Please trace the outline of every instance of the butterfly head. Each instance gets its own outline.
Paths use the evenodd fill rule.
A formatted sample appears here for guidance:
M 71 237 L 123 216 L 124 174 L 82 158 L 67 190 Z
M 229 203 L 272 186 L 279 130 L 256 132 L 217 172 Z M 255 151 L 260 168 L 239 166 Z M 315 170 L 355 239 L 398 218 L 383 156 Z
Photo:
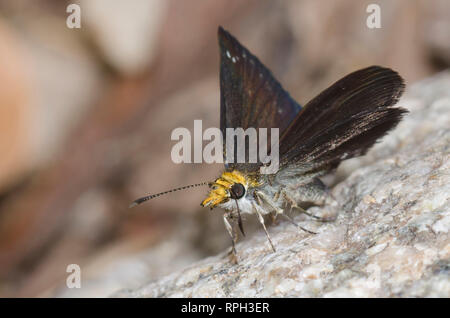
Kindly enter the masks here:
M 204 207 L 210 207 L 211 209 L 226 203 L 230 201 L 230 199 L 238 200 L 246 196 L 250 188 L 260 185 L 256 177 L 244 174 L 236 170 L 234 170 L 230 172 L 227 171 L 222 173 L 220 177 L 210 184 L 211 189 L 209 192 L 207 198 L 200 204 Z

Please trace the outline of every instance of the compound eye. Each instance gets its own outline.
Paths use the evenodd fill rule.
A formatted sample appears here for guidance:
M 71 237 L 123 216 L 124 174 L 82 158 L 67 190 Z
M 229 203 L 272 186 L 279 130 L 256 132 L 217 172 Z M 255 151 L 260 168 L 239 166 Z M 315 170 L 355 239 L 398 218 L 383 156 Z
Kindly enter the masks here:
M 239 199 L 244 196 L 245 192 L 245 188 L 242 184 L 238 183 L 234 183 L 236 184 L 233 184 L 230 191 L 231 197 L 233 199 Z

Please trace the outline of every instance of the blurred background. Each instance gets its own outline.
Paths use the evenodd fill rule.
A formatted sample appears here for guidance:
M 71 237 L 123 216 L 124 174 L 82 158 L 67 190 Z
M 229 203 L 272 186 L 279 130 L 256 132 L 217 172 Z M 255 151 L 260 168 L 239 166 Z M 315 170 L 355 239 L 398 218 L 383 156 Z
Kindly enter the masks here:
M 106 296 L 122 288 L 131 288 L 226 249 L 230 242 L 222 223 L 222 213 L 199 207 L 208 189 L 201 187 L 171 194 L 129 210 L 128 204 L 139 196 L 212 179 L 220 173 L 222 165 L 192 164 L 175 165 L 171 160 L 171 131 L 178 127 L 193 129 L 193 119 L 203 119 L 203 128 L 219 126 L 219 56 L 216 27 L 223 25 L 268 66 L 286 89 L 302 104 L 341 77 L 354 70 L 374 64 L 391 67 L 399 72 L 409 84 L 450 67 L 450 4 L 449 0 L 321 1 L 256 1 L 221 0 L 209 1 L 144 0 L 25 1 L 1 0 L 0 5 L 0 296 Z M 79 264 L 82 270 L 82 289 L 74 291 L 65 288 L 68 264 Z M 377 3 L 381 9 L 381 29 L 369 29 L 366 25 L 367 5 Z M 68 29 L 66 8 L 72 2 L 81 7 L 81 28 Z

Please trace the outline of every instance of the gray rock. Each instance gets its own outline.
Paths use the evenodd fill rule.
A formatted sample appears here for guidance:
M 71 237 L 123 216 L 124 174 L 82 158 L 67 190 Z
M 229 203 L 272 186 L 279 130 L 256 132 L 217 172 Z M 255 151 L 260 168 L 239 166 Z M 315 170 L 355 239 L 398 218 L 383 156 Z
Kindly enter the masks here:
M 139 288 L 123 290 L 112 295 L 116 297 L 393 297 L 450 297 L 450 89 L 450 72 L 444 72 L 410 87 L 399 105 L 408 108 L 411 112 L 397 128 L 363 158 L 353 159 L 341 166 L 338 173 L 347 177 L 331 189 L 337 201 L 337 205 L 324 208 L 314 207 L 309 212 L 320 214 L 338 211 L 336 222 L 318 223 L 297 215 L 296 220 L 302 225 L 318 232 L 316 236 L 299 231 L 289 223 L 282 221 L 268 228 L 277 251 L 272 253 L 263 230 L 237 244 L 239 261 L 236 266 L 230 262 L 225 251 L 219 255 L 205 259 L 186 268 L 152 281 Z

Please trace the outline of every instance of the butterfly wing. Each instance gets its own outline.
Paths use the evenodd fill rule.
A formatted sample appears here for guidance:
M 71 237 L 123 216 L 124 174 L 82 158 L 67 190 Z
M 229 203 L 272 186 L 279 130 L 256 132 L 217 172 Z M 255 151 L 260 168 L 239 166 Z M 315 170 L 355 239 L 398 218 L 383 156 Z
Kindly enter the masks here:
M 219 26 L 218 35 L 220 50 L 220 89 L 221 97 L 220 124 L 222 133 L 224 137 L 224 160 L 226 156 L 225 148 L 226 140 L 226 128 L 241 128 L 245 130 L 250 127 L 257 128 L 267 128 L 270 141 L 270 128 L 279 128 L 280 136 L 302 108 L 289 95 L 266 67 L 231 35 Z M 226 169 L 238 169 L 242 171 L 255 171 L 262 164 L 240 163 L 227 163 Z M 249 147 L 245 146 L 247 159 Z
M 317 175 L 336 167 L 342 160 L 365 154 L 374 143 L 397 125 L 406 111 L 405 109 L 390 107 L 396 104 L 404 90 L 404 81 L 394 70 L 377 66 L 372 66 L 349 74 L 332 85 L 308 103 L 304 107 L 280 138 L 280 160 L 281 166 L 294 165 L 300 174 L 306 174 Z

